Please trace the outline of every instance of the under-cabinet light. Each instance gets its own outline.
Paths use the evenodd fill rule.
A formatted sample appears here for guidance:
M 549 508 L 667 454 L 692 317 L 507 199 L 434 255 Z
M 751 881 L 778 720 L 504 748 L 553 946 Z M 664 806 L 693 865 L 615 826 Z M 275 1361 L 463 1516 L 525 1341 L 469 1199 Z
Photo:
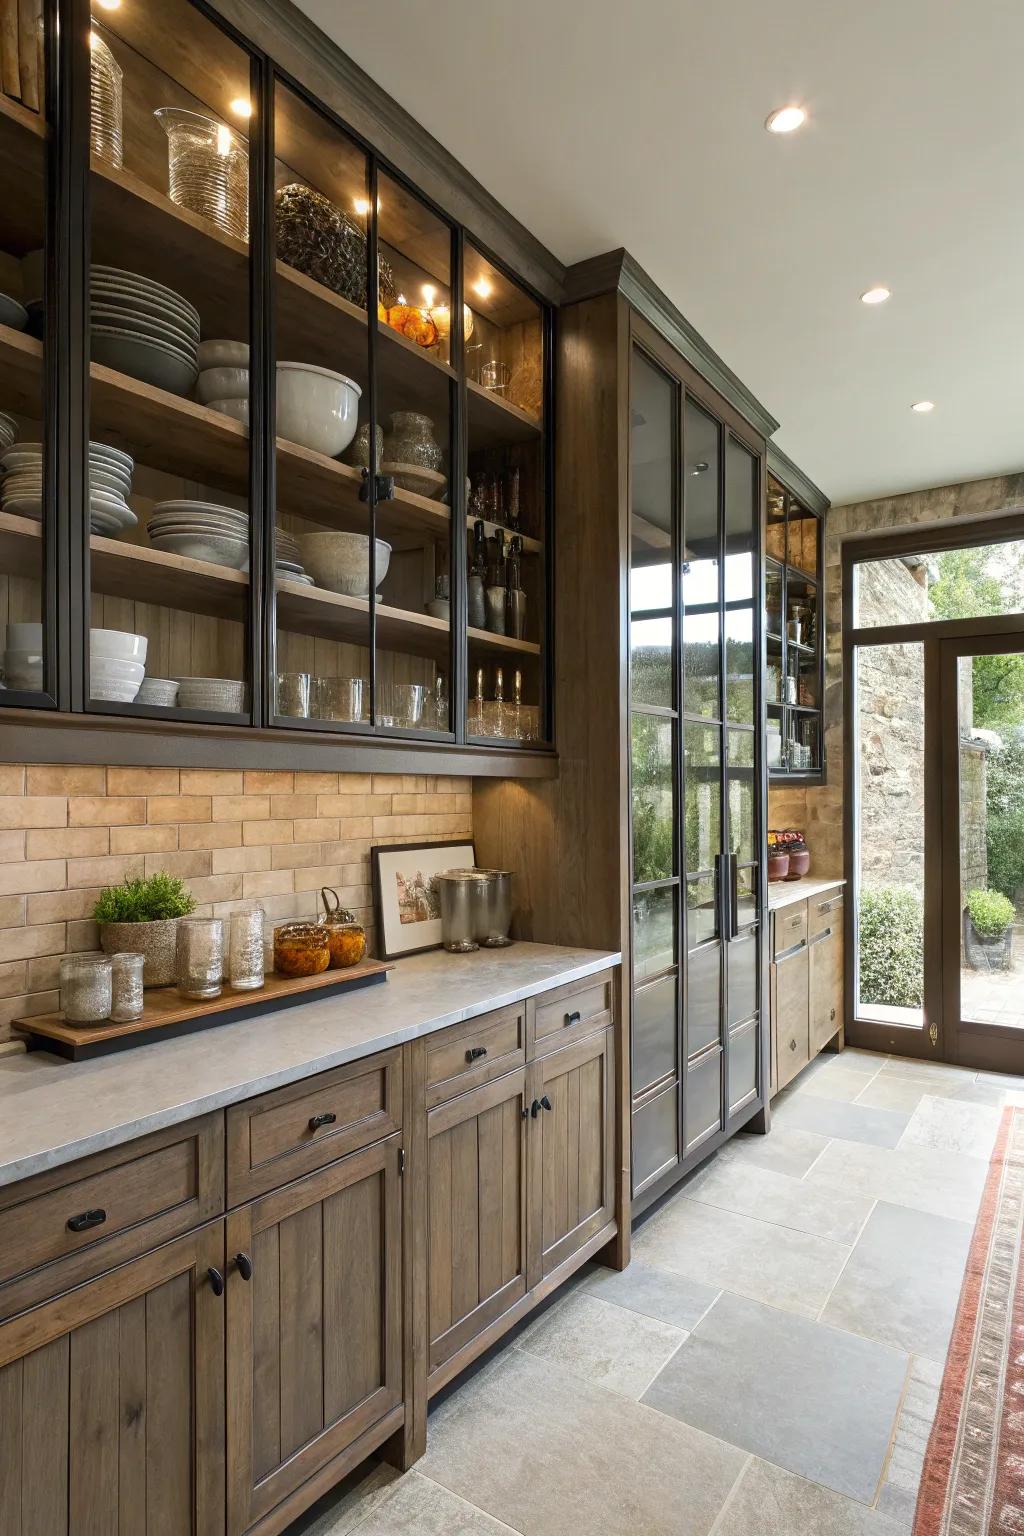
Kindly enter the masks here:
M 481 277 L 474 285 L 474 290 L 479 297 L 486 300 L 491 294 L 493 290 L 490 282 L 485 278 Z
M 231 101 L 230 106 L 230 111 L 240 118 L 248 119 L 252 113 L 252 105 L 250 99 L 243 97 L 238 97 Z M 116 0 L 116 3 L 120 4 L 120 0 Z

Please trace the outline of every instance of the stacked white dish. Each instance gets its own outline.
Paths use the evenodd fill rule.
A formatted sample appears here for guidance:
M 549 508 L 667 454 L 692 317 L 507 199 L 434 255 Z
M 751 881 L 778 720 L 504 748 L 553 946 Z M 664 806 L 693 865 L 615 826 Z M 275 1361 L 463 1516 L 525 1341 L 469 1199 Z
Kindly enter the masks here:
M 249 347 L 246 343 L 223 339 L 200 342 L 198 353 L 199 373 L 195 390 L 196 397 L 200 402 L 248 427 L 249 421 Z
M 4 686 L 9 689 L 37 692 L 43 689 L 43 664 L 42 635 L 43 627 L 41 622 L 8 623 L 6 627 L 6 647 L 3 657 Z
M 93 699 L 116 702 L 134 702 L 144 678 L 148 639 L 144 635 L 92 627 L 90 631 L 90 692 Z
M 18 425 L 14 418 L 6 413 L 0 411 L 0 452 L 6 452 L 16 442 L 18 435 Z
M 302 563 L 298 539 L 286 530 L 278 528 L 276 532 L 276 556 L 275 575 L 277 579 L 303 585 L 314 585 L 313 577 L 305 571 Z
M 350 445 L 357 428 L 361 387 L 347 376 L 313 365 L 296 362 L 281 362 L 277 365 L 276 388 L 276 435 L 304 447 L 334 458 Z M 249 426 L 249 348 L 245 343 L 218 340 L 200 343 L 198 358 L 201 370 L 196 383 L 196 396 L 202 404 Z
M 177 702 L 179 708 L 235 713 L 241 712 L 245 702 L 245 687 L 243 681 L 220 678 L 182 677 L 176 680 L 178 685 Z
M 90 323 L 93 360 L 178 395 L 187 394 L 198 376 L 199 314 L 192 304 L 173 290 L 142 275 L 107 266 L 92 265 L 90 280 Z
M 134 465 L 131 457 L 122 451 L 97 442 L 89 442 L 90 528 L 93 533 L 116 536 L 122 529 L 136 525 L 137 519 L 126 499 L 130 491 Z M 3 478 L 0 487 L 0 508 L 6 512 L 41 520 L 43 486 L 42 443 L 22 443 L 7 448 L 0 456 L 0 470 Z
M 239 570 L 246 568 L 249 557 L 249 513 L 202 501 L 179 499 L 159 503 L 153 509 L 147 527 L 149 540 L 155 548 Z

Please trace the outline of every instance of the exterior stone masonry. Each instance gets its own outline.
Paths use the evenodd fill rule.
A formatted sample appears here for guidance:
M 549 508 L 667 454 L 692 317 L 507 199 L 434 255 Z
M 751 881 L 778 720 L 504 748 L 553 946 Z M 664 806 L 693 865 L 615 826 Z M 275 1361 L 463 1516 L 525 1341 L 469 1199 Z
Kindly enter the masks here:
M 197 898 L 199 914 L 224 915 L 243 900 L 259 899 L 270 922 L 315 914 L 323 885 L 334 886 L 367 926 L 371 953 L 374 945 L 369 848 L 378 843 L 428 842 L 472 837 L 472 779 L 445 777 L 44 765 L 0 766 L 0 1041 L 9 1036 L 11 1018 L 57 1009 L 59 957 L 64 953 L 98 948 L 97 929 L 89 915 L 102 886 L 160 870 L 182 878 Z

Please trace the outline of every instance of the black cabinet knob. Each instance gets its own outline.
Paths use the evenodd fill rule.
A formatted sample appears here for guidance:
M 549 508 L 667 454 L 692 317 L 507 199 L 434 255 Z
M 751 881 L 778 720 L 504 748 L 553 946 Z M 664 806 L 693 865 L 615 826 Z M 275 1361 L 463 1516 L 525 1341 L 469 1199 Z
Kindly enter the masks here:
M 66 1224 L 68 1230 L 73 1233 L 79 1233 L 102 1225 L 106 1220 L 106 1211 L 101 1208 L 92 1208 L 69 1218 Z
M 466 1062 L 470 1063 L 487 1055 L 487 1047 L 476 1046 L 466 1050 Z
M 536 1098 L 532 1102 L 530 1109 L 531 1118 L 536 1119 L 540 1111 L 540 1103 Z
M 833 1007 L 830 1012 L 830 1021 L 834 1021 L 836 1017 L 836 1009 Z
M 581 1012 L 577 1010 L 564 1015 L 564 1027 L 569 1027 L 581 1022 Z
M 794 1037 L 790 1039 L 789 1046 L 792 1051 L 794 1051 L 797 1049 L 797 1043 Z
M 240 1252 L 235 1255 L 234 1262 L 243 1279 L 247 1282 L 251 1281 L 253 1270 L 253 1265 L 250 1256 L 244 1252 Z
M 324 1112 L 316 1115 L 311 1118 L 308 1123 L 310 1132 L 314 1132 L 324 1126 L 334 1124 L 337 1119 L 337 1115 L 333 1112 Z
M 210 1266 L 207 1272 L 211 1288 L 215 1296 L 219 1297 L 223 1295 L 225 1284 L 223 1275 L 217 1268 Z
M 544 1095 L 540 1101 L 541 1107 L 547 1111 L 552 1112 L 553 1107 L 548 1096 Z

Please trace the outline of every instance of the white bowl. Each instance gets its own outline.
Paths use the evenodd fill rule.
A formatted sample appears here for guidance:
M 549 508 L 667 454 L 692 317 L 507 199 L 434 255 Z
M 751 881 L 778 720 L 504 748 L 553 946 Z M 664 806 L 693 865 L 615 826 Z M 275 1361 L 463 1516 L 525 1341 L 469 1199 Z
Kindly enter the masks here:
M 249 345 L 243 342 L 219 339 L 201 341 L 198 348 L 198 364 L 203 371 L 223 367 L 249 369 Z
M 90 676 L 93 683 L 133 683 L 137 689 L 143 680 L 145 669 L 142 663 L 119 660 L 115 658 L 92 656 L 90 660 Z
M 148 637 L 141 635 L 102 628 L 90 628 L 90 652 L 92 659 L 109 657 L 115 659 L 145 663 L 148 646 Z
M 13 622 L 6 625 L 6 643 L 8 648 L 21 649 L 27 648 L 41 650 L 43 627 L 42 622 Z
M 358 422 L 358 406 L 362 391 L 354 381 L 330 370 L 302 363 L 282 362 L 277 367 L 276 431 L 278 436 L 331 457 L 337 456 L 348 446 L 355 434 Z
M 249 424 L 249 401 L 247 397 L 235 399 L 215 399 L 207 402 L 209 408 L 234 419 L 238 421 L 247 428 Z
M 317 585 L 337 593 L 357 597 L 367 597 L 369 593 L 369 537 L 358 533 L 339 531 L 326 531 L 302 535 L 299 539 L 302 565 L 313 577 Z M 390 563 L 391 547 L 385 540 L 376 539 L 376 579 L 378 584 L 384 580 Z
M 196 382 L 196 395 L 200 403 L 208 404 L 215 399 L 249 398 L 249 371 L 247 367 L 238 367 L 218 366 L 201 371 Z

